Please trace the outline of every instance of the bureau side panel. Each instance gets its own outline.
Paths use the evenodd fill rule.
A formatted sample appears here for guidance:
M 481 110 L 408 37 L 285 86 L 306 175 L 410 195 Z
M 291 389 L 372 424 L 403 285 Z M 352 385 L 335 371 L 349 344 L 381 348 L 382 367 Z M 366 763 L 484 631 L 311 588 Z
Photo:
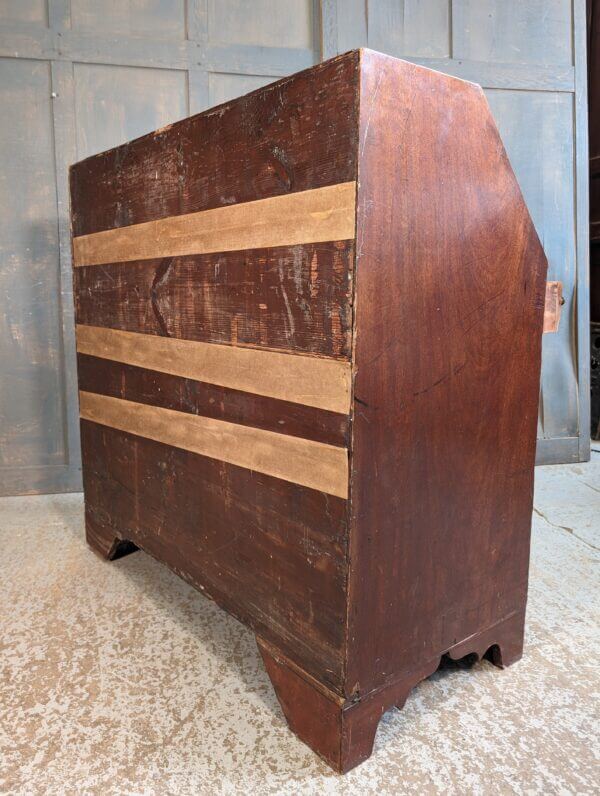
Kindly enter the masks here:
M 525 610 L 527 583 L 546 260 L 481 90 L 477 86 L 368 51 L 362 53 L 357 234 L 354 407 L 351 470 L 352 508 L 348 670 L 347 691 L 364 693 L 445 653 L 451 646 Z
M 345 635 L 348 536 L 347 503 L 358 104 L 358 56 L 355 52 L 76 165 L 71 170 L 75 295 L 86 522 L 91 539 L 128 539 L 160 560 L 244 622 L 318 680 L 337 691 L 342 691 Z

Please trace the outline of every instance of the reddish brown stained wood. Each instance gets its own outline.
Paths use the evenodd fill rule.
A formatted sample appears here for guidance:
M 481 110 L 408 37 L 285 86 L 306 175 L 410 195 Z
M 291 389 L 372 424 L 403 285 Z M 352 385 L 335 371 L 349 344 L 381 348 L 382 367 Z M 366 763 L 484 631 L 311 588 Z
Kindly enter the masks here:
M 345 773 L 370 757 L 381 715 L 393 707 L 402 709 L 414 686 L 437 670 L 443 660 L 440 656 L 422 660 L 410 671 L 396 672 L 387 684 L 362 698 L 351 700 L 342 698 L 296 666 L 293 662 L 269 643 L 257 637 L 259 649 L 283 712 L 291 730 L 339 773 Z M 448 657 L 455 660 L 467 656 L 480 660 L 487 656 L 496 667 L 503 668 L 519 659 L 522 653 L 524 614 L 520 613 L 448 650 Z
M 255 630 L 264 660 L 290 727 L 339 772 L 369 757 L 381 712 L 403 704 L 412 686 L 435 670 L 442 657 L 485 656 L 501 667 L 521 657 L 526 596 L 546 261 L 482 92 L 477 86 L 369 51 L 347 55 L 78 165 L 71 172 L 75 235 L 357 179 L 357 245 L 333 243 L 107 267 L 79 270 L 75 287 L 78 318 L 98 357 L 120 352 L 127 365 L 80 356 L 80 381 L 87 391 L 268 430 L 284 419 L 286 434 L 351 447 L 350 501 L 85 421 L 82 430 L 87 539 L 104 557 L 139 545 Z M 314 365 L 341 371 L 345 404 L 331 406 Z M 216 354 L 223 366 L 212 380 L 236 390 L 201 384 L 198 360 Z M 259 369 L 258 362 L 305 361 L 291 393 L 283 370 Z M 287 402 L 295 397 L 340 411 L 346 408 L 353 374 L 351 418 Z M 229 377 L 241 370 L 252 377 L 243 384 L 220 380 L 224 370 Z M 270 393 L 286 401 L 252 394 L 268 376 Z M 273 360 L 264 347 L 288 349 Z
M 351 396 L 351 364 L 347 361 L 258 348 L 215 344 L 79 324 L 76 327 L 77 352 L 221 386 L 341 413 L 349 412 Z
M 143 260 L 265 248 L 300 245 L 354 238 L 356 186 L 355 180 L 312 189 L 181 215 L 177 215 L 73 238 L 73 266 L 101 265 L 111 262 L 132 262 Z
M 416 684 L 436 670 L 440 662 L 438 658 L 421 665 L 419 669 L 398 679 L 383 691 L 374 693 L 364 700 L 350 701 L 340 700 L 337 695 L 321 687 L 277 652 L 259 639 L 258 645 L 265 665 L 283 712 L 291 730 L 339 773 L 346 773 L 370 757 L 378 725 L 383 713 L 395 705 L 403 706 L 410 691 Z
M 79 385 L 81 390 L 153 405 L 287 434 L 343 447 L 347 446 L 348 434 L 348 416 L 299 404 L 256 395 L 99 358 L 78 354 Z
M 127 540 L 123 540 L 113 532 L 108 531 L 95 523 L 91 518 L 86 518 L 86 540 L 91 549 L 102 558 L 108 560 L 115 560 L 138 550 L 137 546 Z
M 114 539 L 127 540 L 151 554 L 266 638 L 286 650 L 308 671 L 331 687 L 340 689 L 343 634 L 346 532 L 345 500 L 89 422 L 81 421 L 82 453 L 86 466 L 83 471 L 87 532 L 106 540 L 109 547 Z
M 395 672 L 411 669 L 524 607 L 527 585 L 546 260 L 480 87 L 369 51 L 361 51 L 361 75 L 357 263 L 354 365 L 356 369 L 351 470 L 352 505 L 346 695 L 365 694 L 383 685 Z
M 265 347 L 304 352 L 349 359 L 351 351 L 351 298 L 354 246 L 352 240 L 330 243 L 203 255 L 78 268 L 73 272 L 78 323 L 201 341 Z
M 76 164 L 71 168 L 72 227 L 75 236 L 177 215 L 346 182 L 356 178 L 356 90 L 358 57 L 356 53 L 330 61 L 220 106 Z
M 105 426 L 191 452 L 253 471 L 260 472 L 281 480 L 297 484 L 331 495 L 348 499 L 348 453 L 346 449 L 279 433 L 146 404 L 137 403 L 99 394 L 79 391 L 80 418 Z
M 497 668 L 505 668 L 522 658 L 523 648 L 525 613 L 522 608 L 488 629 L 455 645 L 448 650 L 447 654 L 450 659 L 456 660 L 473 655 L 479 660 L 487 657 Z

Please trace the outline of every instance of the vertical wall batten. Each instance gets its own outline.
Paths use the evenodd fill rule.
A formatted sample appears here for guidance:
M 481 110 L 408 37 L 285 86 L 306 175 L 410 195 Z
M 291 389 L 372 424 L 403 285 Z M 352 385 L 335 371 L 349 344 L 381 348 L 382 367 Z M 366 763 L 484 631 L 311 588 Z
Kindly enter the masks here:
M 578 461 L 585 461 L 590 459 L 590 347 L 589 324 L 590 320 L 589 277 L 589 178 L 588 155 L 587 54 L 586 4 L 582 0 L 573 0 L 573 35 L 575 78 L 575 190 L 577 261 L 578 265 L 577 288 L 577 308 L 575 340 L 576 344 L 579 396 L 579 436 Z
M 205 67 L 204 46 L 208 38 L 208 0 L 186 0 L 186 26 L 188 39 L 198 43 L 196 53 L 192 51 L 189 63 L 188 78 L 188 101 L 190 115 L 199 112 L 209 107 L 209 89 L 208 74 Z
M 70 470 L 79 470 L 81 457 L 79 441 L 79 432 L 76 369 L 68 364 L 73 362 L 76 355 L 71 265 L 71 245 L 68 176 L 67 166 L 76 159 L 76 139 L 75 128 L 72 123 L 75 113 L 73 65 L 68 62 L 52 61 L 51 66 L 55 158 L 56 168 L 56 180 L 60 267 L 60 298 L 62 321 L 63 368 L 63 381 L 66 411 L 65 428 Z
M 321 51 L 323 60 L 330 58 L 338 53 L 338 33 L 337 10 L 337 0 L 321 0 L 321 28 L 322 44 Z

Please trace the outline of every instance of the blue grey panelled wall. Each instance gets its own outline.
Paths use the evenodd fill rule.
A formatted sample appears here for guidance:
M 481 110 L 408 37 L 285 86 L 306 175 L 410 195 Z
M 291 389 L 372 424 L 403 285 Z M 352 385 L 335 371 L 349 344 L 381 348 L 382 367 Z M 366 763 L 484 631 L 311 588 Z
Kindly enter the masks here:
M 3 300 L 0 318 L 0 495 L 80 489 L 80 477 L 66 168 L 74 161 L 252 89 L 355 46 L 370 46 L 483 84 L 550 261 L 550 278 L 563 280 L 567 302 L 559 334 L 545 336 L 538 452 L 539 461 L 573 461 L 589 457 L 587 233 L 587 170 L 585 58 L 585 0 L 251 0 L 15 0 L 2 0 L 0 7 L 0 173 L 0 288 Z

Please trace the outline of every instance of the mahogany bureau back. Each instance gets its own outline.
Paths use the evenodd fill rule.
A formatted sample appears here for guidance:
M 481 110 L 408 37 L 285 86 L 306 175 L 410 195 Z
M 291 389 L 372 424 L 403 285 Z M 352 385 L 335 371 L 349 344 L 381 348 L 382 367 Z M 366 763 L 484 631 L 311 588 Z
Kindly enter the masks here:
M 141 547 L 252 628 L 290 727 L 336 769 L 344 772 L 370 755 L 379 716 L 437 668 L 442 656 L 487 655 L 503 666 L 521 655 L 527 583 L 546 260 L 480 87 L 370 50 L 352 52 L 72 166 L 71 173 L 72 230 L 86 527 L 88 543 L 108 559 Z

